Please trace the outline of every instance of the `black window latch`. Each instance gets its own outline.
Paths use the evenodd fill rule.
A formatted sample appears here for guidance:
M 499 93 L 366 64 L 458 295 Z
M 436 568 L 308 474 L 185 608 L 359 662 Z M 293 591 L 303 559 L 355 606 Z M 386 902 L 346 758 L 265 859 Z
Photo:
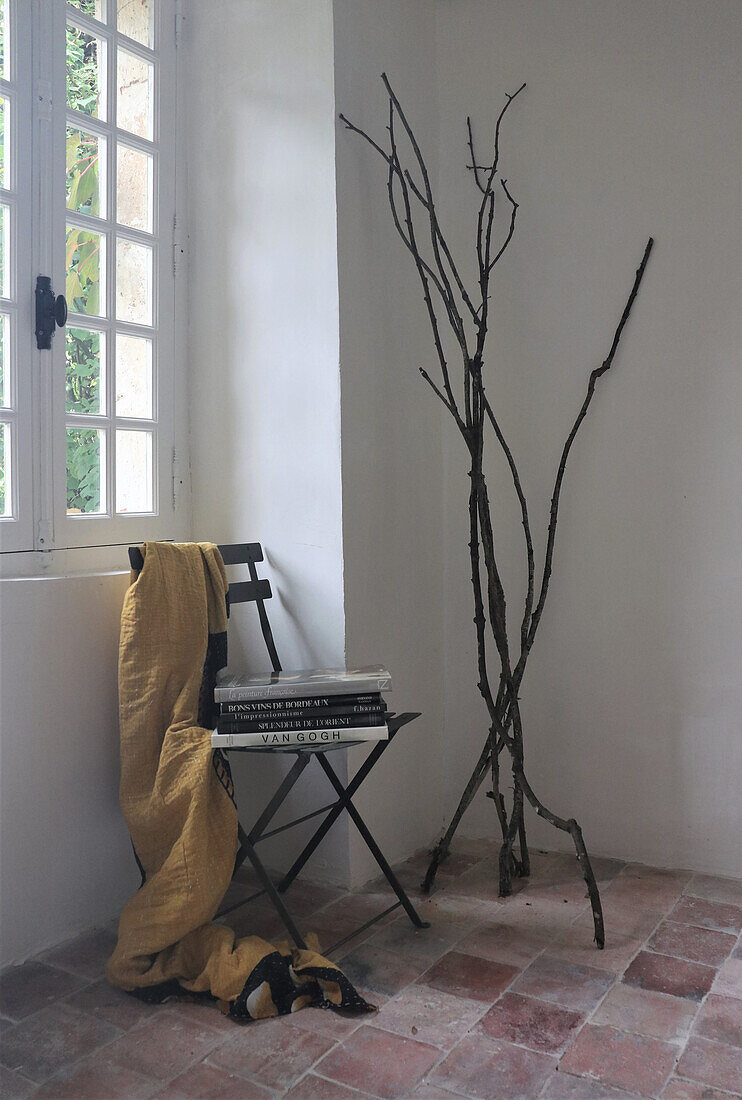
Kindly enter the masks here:
M 51 340 L 57 327 L 63 327 L 67 320 L 67 303 L 64 295 L 55 296 L 52 289 L 50 277 L 39 275 L 36 282 L 35 298 L 36 304 L 36 319 L 35 326 L 37 349 L 46 350 L 51 348 Z

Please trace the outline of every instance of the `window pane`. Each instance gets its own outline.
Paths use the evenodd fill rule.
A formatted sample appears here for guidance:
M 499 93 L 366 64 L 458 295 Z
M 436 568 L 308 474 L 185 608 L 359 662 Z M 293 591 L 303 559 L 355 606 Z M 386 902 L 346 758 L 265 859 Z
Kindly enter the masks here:
M 152 22 L 153 8 L 153 0 L 117 0 L 117 28 L 119 32 L 147 46 L 153 46 Z
M 69 308 L 77 312 L 101 316 L 105 314 L 105 237 L 101 234 L 68 226 L 66 244 L 66 296 Z
M 12 516 L 12 497 L 10 461 L 11 455 L 10 432 L 10 425 L 6 423 L 0 423 L 0 516 Z
M 151 420 L 153 413 L 152 388 L 152 340 L 120 334 L 116 338 L 116 415 L 120 417 L 133 417 Z
M 143 431 L 116 430 L 116 512 L 151 512 L 153 508 L 152 443 L 152 433 Z
M 66 338 L 66 411 L 80 415 L 93 415 L 105 413 L 105 335 L 99 332 L 75 327 L 65 328 Z
M 106 434 L 102 430 L 68 427 L 66 431 L 67 514 L 99 514 L 105 511 L 105 452 Z
M 0 186 L 9 189 L 11 185 L 11 179 L 10 156 L 11 152 L 10 131 L 10 101 L 0 96 Z
M 0 0 L 0 76 L 7 80 L 11 80 L 10 65 L 10 39 L 9 6 L 8 0 Z
M 149 155 L 119 143 L 117 150 L 117 221 L 122 224 L 151 233 L 153 226 L 153 158 Z
M 152 325 L 152 286 L 153 252 L 151 247 L 117 237 L 116 254 L 116 315 L 118 319 L 139 324 Z
M 10 249 L 11 223 L 10 208 L 4 204 L 0 204 L 0 296 L 10 298 Z
M 105 139 L 68 125 L 66 143 L 66 167 L 67 171 L 66 184 L 67 208 L 73 211 L 80 211 L 95 216 L 105 216 Z
M 102 21 L 104 20 L 103 0 L 66 0 L 70 5 L 87 15 Z
M 67 61 L 66 66 L 67 88 L 67 104 L 70 108 L 104 120 L 106 114 L 104 42 L 70 23 L 66 28 L 67 34 Z
M 151 140 L 153 136 L 152 113 L 152 101 L 153 65 L 119 47 L 117 57 L 117 123 L 119 127 L 137 135 Z
M 10 383 L 10 319 L 8 314 L 0 314 L 0 406 L 9 408 L 11 404 Z

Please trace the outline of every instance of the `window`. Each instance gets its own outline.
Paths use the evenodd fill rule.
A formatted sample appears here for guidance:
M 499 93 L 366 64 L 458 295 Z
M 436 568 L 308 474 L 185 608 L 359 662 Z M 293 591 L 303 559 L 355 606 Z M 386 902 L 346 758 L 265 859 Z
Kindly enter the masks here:
M 25 0 L 0 0 L 0 185 L 0 536 L 3 551 L 81 547 L 174 536 L 173 470 L 175 433 L 174 403 L 175 19 L 174 0 L 48 0 L 33 6 Z M 50 275 L 55 294 L 64 293 L 68 309 L 67 325 L 56 330 L 51 350 L 36 350 L 32 291 L 37 275 Z
M 30 451 L 20 430 L 21 420 L 25 418 L 25 395 L 19 385 L 20 338 L 24 322 L 30 321 L 30 310 L 21 310 L 21 288 L 30 278 L 30 268 L 19 245 L 29 231 L 30 158 L 28 148 L 19 149 L 19 133 L 28 116 L 31 88 L 23 67 L 29 48 L 28 35 L 21 36 L 14 20 L 14 5 L 8 0 L 0 0 L 0 522 L 5 529 L 18 515 L 21 491 L 30 488 L 30 480 L 24 474 Z

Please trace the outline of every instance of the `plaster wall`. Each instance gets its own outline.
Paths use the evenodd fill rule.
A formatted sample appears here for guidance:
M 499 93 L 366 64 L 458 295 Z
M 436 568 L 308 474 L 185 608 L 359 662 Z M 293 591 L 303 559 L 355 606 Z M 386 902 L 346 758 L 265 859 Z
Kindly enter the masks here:
M 129 573 L 0 580 L 0 648 L 3 656 L 0 677 L 0 965 L 16 961 L 89 927 L 109 921 L 140 881 L 126 829 L 118 807 L 119 760 L 117 710 L 117 658 L 120 611 Z
M 443 750 L 443 547 L 441 419 L 437 404 L 416 370 L 430 360 L 430 344 L 420 292 L 410 258 L 393 229 L 386 199 L 386 165 L 361 139 L 338 125 L 336 142 L 342 403 L 342 450 L 346 641 L 350 663 L 384 662 L 391 669 L 394 688 L 387 701 L 396 712 L 421 710 L 422 717 L 403 730 L 361 788 L 358 800 L 371 829 L 389 859 L 402 858 L 431 840 L 442 822 Z M 388 103 L 379 76 L 385 70 L 409 112 L 422 142 L 435 153 L 437 141 L 437 87 L 433 65 L 435 24 L 418 1 L 366 3 L 357 0 L 335 0 L 335 89 L 337 109 L 384 143 Z M 356 883 L 379 873 L 354 829 L 351 834 L 351 876 Z M 365 749 L 351 753 L 351 769 L 363 759 Z
M 560 451 L 584 395 L 588 373 L 606 354 L 649 233 L 657 239 L 647 274 L 614 367 L 605 377 L 573 451 L 564 485 L 550 598 L 522 690 L 530 781 L 556 813 L 578 816 L 592 852 L 742 876 L 742 740 L 740 736 L 742 627 L 741 350 L 742 231 L 739 56 L 742 52 L 742 13 L 736 0 L 710 5 L 689 0 L 442 0 L 437 9 L 441 211 L 459 253 L 471 252 L 473 192 L 462 154 L 466 113 L 484 142 L 507 92 L 529 84 L 507 117 L 502 154 L 505 175 L 520 205 L 517 235 L 496 279 L 487 378 L 528 492 L 538 548 L 543 551 L 548 502 Z M 449 428 L 446 439 L 446 705 L 448 808 L 452 807 L 482 742 L 485 716 L 475 697 L 470 595 L 463 542 L 467 485 L 464 464 Z M 492 464 L 499 535 L 513 622 L 523 607 L 523 534 L 504 470 Z M 492 805 L 482 797 L 463 823 L 470 835 L 493 830 Z M 535 818 L 530 825 L 534 843 L 563 844 L 561 837 Z
M 286 669 L 344 664 L 345 654 L 335 181 L 332 7 L 329 0 L 219 0 L 185 7 L 184 46 L 194 78 L 189 85 L 188 265 L 190 302 L 189 361 L 191 404 L 191 467 L 194 538 L 220 542 L 261 541 L 269 554 L 262 575 L 270 577 L 275 596 L 269 611 L 279 654 Z M 285 767 L 285 758 L 232 756 L 239 801 L 249 822 L 262 809 Z M 261 671 L 269 667 L 253 606 L 235 607 L 230 625 L 230 661 L 232 668 Z M 338 824 L 309 867 L 314 877 L 348 879 L 347 831 Z M 312 768 L 302 777 L 300 793 L 286 804 L 285 815 L 330 802 L 328 781 Z M 291 832 L 266 847 L 267 861 L 282 864 L 301 838 Z

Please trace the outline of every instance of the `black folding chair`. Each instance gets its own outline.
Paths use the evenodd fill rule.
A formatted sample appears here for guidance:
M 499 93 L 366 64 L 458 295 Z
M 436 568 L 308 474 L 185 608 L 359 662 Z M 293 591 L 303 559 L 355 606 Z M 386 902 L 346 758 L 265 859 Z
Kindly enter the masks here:
M 295 944 L 304 949 L 306 944 L 281 897 L 288 889 L 344 810 L 348 813 L 396 896 L 396 902 L 326 949 L 324 953 L 329 954 L 401 906 L 417 929 L 429 927 L 419 916 L 352 801 L 353 796 L 402 727 L 420 716 L 418 711 L 397 715 L 387 712 L 389 739 L 377 742 L 349 784 L 344 788 L 327 755 L 363 742 L 349 742 L 327 746 L 296 746 L 232 748 L 221 751 L 254 753 L 291 754 L 297 758 L 249 832 L 238 822 L 239 845 L 234 874 L 248 858 L 262 886 L 260 890 L 222 909 L 217 915 L 222 916 L 263 895 L 268 896 Z M 269 580 L 258 578 L 256 563 L 264 561 L 263 549 L 259 543 L 219 545 L 225 565 L 247 564 L 250 580 L 230 584 L 228 594 L 228 610 L 237 603 L 256 603 L 262 634 L 274 673 L 282 670 L 265 606 L 272 593 Z M 284 824 L 266 831 L 284 801 L 312 759 L 316 759 L 336 793 L 336 800 Z M 273 883 L 257 853 L 255 845 L 265 840 L 323 814 L 324 819 L 289 869 L 277 884 Z M 129 547 L 129 559 L 133 569 L 141 569 L 144 563 L 139 547 Z

